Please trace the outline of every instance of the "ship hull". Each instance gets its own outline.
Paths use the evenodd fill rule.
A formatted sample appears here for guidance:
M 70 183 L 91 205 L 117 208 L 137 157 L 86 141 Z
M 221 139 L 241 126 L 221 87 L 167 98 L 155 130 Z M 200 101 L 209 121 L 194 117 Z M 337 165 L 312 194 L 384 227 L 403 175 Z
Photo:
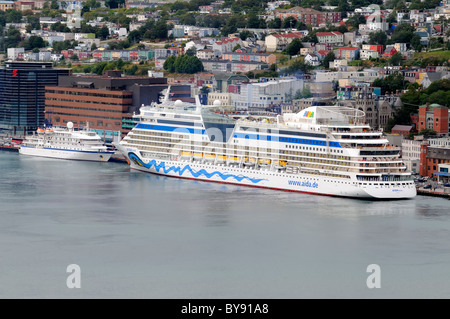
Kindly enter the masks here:
M 38 148 L 23 146 L 22 145 L 18 152 L 23 155 L 43 157 L 50 158 L 70 160 L 88 161 L 103 162 L 107 162 L 114 153 L 115 152 L 94 152 L 90 151 L 70 150 L 61 149 L 43 148 Z
M 336 178 L 305 174 L 289 174 L 285 172 L 267 169 L 255 169 L 235 166 L 217 165 L 210 163 L 206 163 L 187 161 L 168 161 L 153 159 L 142 160 L 139 156 L 134 153 L 123 152 L 129 162 L 132 169 L 150 173 L 173 177 L 199 180 L 209 182 L 215 182 L 238 185 L 273 189 L 298 192 L 321 195 L 367 199 L 381 199 L 385 200 L 398 199 L 408 199 L 416 196 L 416 189 L 413 183 L 383 183 L 384 185 L 369 183 L 364 184 L 348 179 Z

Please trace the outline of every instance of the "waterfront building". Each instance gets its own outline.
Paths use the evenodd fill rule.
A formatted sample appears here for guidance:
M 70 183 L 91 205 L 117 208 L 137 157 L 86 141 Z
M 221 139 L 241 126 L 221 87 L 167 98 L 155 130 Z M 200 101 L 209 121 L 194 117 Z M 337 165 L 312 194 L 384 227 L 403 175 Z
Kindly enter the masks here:
M 13 134 L 25 134 L 36 130 L 39 126 L 43 125 L 45 117 L 45 86 L 49 85 L 54 86 L 58 86 L 58 77 L 70 75 L 71 70 L 62 68 L 54 69 L 51 62 L 16 62 L 6 62 L 4 67 L 0 68 L 0 131 L 10 132 Z
M 444 184 L 446 184 L 450 183 L 450 164 L 439 164 L 438 167 L 438 171 L 433 174 L 438 180 L 438 182 L 440 182 Z
M 402 150 L 402 157 L 404 162 L 407 167 L 407 169 L 414 173 L 419 173 L 420 163 L 420 157 L 421 145 L 423 142 L 423 138 L 417 138 L 415 139 L 403 139 L 401 144 Z
M 122 71 L 108 71 L 102 76 L 87 75 L 83 76 L 64 76 L 60 78 L 59 86 L 46 86 L 45 93 L 46 119 L 54 125 L 64 126 L 69 122 L 74 123 L 75 127 L 83 127 L 89 125 L 90 128 L 97 130 L 98 134 L 110 137 L 128 132 L 131 127 L 127 120 L 131 118 L 133 113 L 143 104 L 148 104 L 159 100 L 160 92 L 167 88 L 167 78 L 157 78 L 130 76 L 122 76 Z M 173 93 L 177 93 L 175 85 Z
M 421 145 L 420 164 L 420 176 L 426 176 L 431 177 L 438 169 L 439 164 L 450 164 L 450 138 L 446 138 L 442 138 L 430 139 L 428 141 L 424 141 Z

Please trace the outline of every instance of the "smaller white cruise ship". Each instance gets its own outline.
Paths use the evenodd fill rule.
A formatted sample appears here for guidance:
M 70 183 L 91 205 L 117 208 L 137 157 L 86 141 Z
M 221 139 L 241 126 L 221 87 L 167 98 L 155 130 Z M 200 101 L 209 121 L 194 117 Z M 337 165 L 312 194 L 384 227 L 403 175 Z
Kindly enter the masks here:
M 19 154 L 61 159 L 106 162 L 107 162 L 115 152 L 107 149 L 99 135 L 89 129 L 79 130 L 74 130 L 72 122 L 67 122 L 67 128 L 59 128 L 59 127 L 43 129 L 39 128 L 36 133 L 25 138 L 19 150 Z

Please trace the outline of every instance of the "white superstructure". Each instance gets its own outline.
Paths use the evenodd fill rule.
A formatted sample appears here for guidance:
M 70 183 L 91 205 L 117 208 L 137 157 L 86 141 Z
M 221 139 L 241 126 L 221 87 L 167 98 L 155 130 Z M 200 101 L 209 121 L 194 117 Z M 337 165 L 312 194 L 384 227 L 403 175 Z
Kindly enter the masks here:
M 358 119 L 364 115 L 362 111 L 351 108 L 328 106 L 311 107 L 298 113 L 273 116 L 252 115 L 244 117 L 237 113 L 219 114 L 210 107 L 202 107 L 198 101 L 196 106 L 179 101 L 171 102 L 166 98 L 163 103 L 141 108 L 140 115 L 134 116 L 138 124 L 117 146 L 127 159 L 133 169 L 169 176 L 317 194 L 378 199 L 390 199 L 411 198 L 416 196 L 416 189 L 410 174 L 399 157 L 400 148 L 390 146 L 381 131 L 374 131 L 367 125 L 358 123 Z M 220 102 L 216 101 L 215 110 L 220 112 Z
M 113 151 L 109 151 L 102 141 L 100 136 L 88 129 L 78 131 L 73 129 L 73 123 L 69 122 L 65 128 L 38 129 L 35 134 L 27 137 L 23 142 L 19 150 L 19 154 L 73 160 L 96 161 L 107 162 L 114 153 Z

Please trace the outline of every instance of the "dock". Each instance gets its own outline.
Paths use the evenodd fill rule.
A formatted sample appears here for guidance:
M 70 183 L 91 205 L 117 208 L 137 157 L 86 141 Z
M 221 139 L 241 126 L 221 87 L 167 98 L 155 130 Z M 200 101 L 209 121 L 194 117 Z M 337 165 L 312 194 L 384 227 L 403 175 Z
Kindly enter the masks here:
M 417 194 L 420 195 L 429 196 L 440 197 L 450 199 L 450 187 L 431 189 L 425 189 L 421 187 L 419 188 L 417 188 Z
M 0 145 L 0 150 L 2 151 L 17 152 L 19 151 L 19 147 L 15 146 Z

